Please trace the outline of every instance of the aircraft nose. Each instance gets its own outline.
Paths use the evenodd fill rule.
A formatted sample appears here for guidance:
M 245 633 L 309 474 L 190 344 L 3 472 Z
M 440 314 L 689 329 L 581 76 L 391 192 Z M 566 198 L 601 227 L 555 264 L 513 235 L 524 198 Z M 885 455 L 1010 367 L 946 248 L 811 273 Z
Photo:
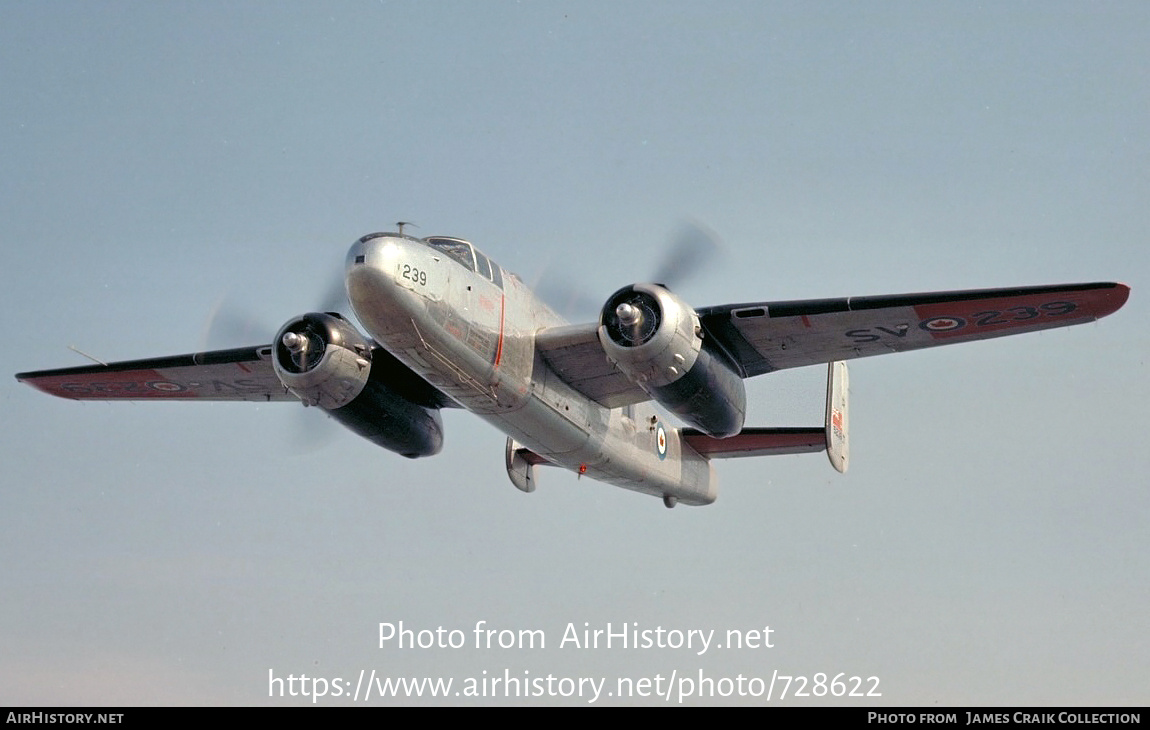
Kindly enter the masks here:
M 381 247 L 380 242 L 387 235 L 378 233 L 363 236 L 354 243 L 349 250 L 345 261 L 347 273 L 350 274 L 355 267 L 367 264 L 369 256 L 373 258 L 378 254 Z
M 349 250 L 345 262 L 345 273 L 349 298 L 354 309 L 358 309 L 365 297 L 378 296 L 378 288 L 394 284 L 395 243 L 385 234 L 368 234 L 356 241 Z
M 399 249 L 405 242 L 396 239 L 389 234 L 369 234 L 356 241 L 350 248 L 345 261 L 345 271 L 349 288 L 349 296 L 353 280 L 365 278 L 366 274 L 370 271 L 370 278 L 377 284 L 386 282 L 395 283 L 395 263 L 399 255 Z
M 346 261 L 346 280 L 349 300 L 357 318 L 378 341 L 400 322 L 407 321 L 418 306 L 417 297 L 398 279 L 399 263 L 412 243 L 393 234 L 368 234 L 355 242 L 349 250 Z

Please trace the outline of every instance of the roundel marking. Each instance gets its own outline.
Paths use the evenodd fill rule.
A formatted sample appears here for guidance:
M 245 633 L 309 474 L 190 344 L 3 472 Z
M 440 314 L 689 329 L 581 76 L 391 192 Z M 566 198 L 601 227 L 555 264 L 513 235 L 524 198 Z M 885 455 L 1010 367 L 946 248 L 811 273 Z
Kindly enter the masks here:
M 658 424 L 656 430 L 656 440 L 657 452 L 660 459 L 661 460 L 665 459 L 667 450 L 667 439 L 665 431 L 662 424 Z
M 944 332 L 956 330 L 963 327 L 967 324 L 964 319 L 957 317 L 935 317 L 921 322 L 920 327 L 925 330 L 931 332 Z
M 146 383 L 147 386 L 152 389 L 164 392 L 179 392 L 184 390 L 185 388 L 179 384 L 167 381 L 151 381 Z

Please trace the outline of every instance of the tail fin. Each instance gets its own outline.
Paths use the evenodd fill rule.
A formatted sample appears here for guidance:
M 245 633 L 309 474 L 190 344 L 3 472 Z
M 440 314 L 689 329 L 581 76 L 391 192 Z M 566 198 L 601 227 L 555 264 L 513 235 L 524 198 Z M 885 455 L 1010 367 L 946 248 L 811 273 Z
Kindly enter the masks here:
M 849 461 L 849 451 L 848 428 L 849 419 L 848 402 L 848 391 L 849 381 L 846 363 L 841 361 L 829 363 L 825 428 L 825 440 L 828 457 L 833 467 L 841 473 L 846 473 Z

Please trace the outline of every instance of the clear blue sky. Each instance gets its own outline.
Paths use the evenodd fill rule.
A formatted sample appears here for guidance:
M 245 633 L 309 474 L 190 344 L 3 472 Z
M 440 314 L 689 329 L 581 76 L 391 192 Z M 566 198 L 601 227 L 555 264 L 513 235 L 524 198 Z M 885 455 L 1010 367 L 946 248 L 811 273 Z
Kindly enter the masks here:
M 1143 3 L 598 3 L 580 2 L 131 3 L 12 2 L 0 6 L 0 267 L 5 275 L 0 514 L 0 704 L 290 703 L 267 697 L 269 668 L 280 676 L 481 676 L 634 677 L 844 673 L 881 678 L 882 704 L 1142 704 L 1150 703 L 1150 528 L 1146 303 L 1150 217 L 1150 7 Z M 463 412 L 446 413 L 447 445 L 438 458 L 409 462 L 347 433 L 306 448 L 308 412 L 289 404 L 83 404 L 48 398 L 10 378 L 17 371 L 86 364 L 68 344 L 108 361 L 195 351 L 212 307 L 223 299 L 267 325 L 260 344 L 286 319 L 315 307 L 355 237 L 413 220 L 421 233 L 465 236 L 528 282 L 559 269 L 595 300 L 647 275 L 681 219 L 704 221 L 724 239 L 727 253 L 680 292 L 695 305 L 1111 279 L 1134 287 L 1127 307 L 1097 325 L 852 363 L 852 466 L 841 478 L 820 455 L 721 462 L 719 502 L 709 508 L 665 510 L 659 501 L 551 470 L 533 495 L 517 493 L 503 472 L 503 436 Z M 565 626 L 587 623 L 687 629 L 773 629 L 773 650 L 560 650 Z M 533 651 L 378 649 L 379 622 L 469 630 L 481 619 L 493 628 L 544 629 L 549 648 Z M 823 371 L 817 368 L 752 380 L 750 423 L 811 426 L 821 420 Z

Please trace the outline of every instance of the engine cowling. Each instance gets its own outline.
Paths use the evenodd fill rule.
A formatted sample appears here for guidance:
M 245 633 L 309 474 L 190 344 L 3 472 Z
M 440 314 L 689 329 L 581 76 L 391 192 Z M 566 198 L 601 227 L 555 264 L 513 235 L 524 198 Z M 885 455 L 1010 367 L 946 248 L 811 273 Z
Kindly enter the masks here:
M 321 407 L 348 428 L 380 446 L 412 458 L 436 454 L 442 447 L 443 433 L 437 392 L 392 356 L 362 335 L 352 324 L 336 313 L 309 313 L 291 320 L 280 329 L 274 344 L 273 367 L 282 384 L 305 404 Z
M 355 399 L 364 389 L 370 374 L 370 346 L 366 340 L 349 322 L 333 314 L 321 313 L 310 313 L 292 320 L 283 326 L 275 338 L 274 369 L 281 382 L 306 405 L 317 406 L 330 410 L 338 409 Z
M 723 355 L 713 350 L 704 339 L 702 327 L 695 311 L 663 286 L 656 284 L 637 284 L 622 288 L 609 298 L 601 313 L 598 333 L 601 344 L 609 359 L 655 400 L 689 424 L 714 437 L 723 438 L 737 434 L 742 429 L 746 408 L 746 396 L 743 381 Z

